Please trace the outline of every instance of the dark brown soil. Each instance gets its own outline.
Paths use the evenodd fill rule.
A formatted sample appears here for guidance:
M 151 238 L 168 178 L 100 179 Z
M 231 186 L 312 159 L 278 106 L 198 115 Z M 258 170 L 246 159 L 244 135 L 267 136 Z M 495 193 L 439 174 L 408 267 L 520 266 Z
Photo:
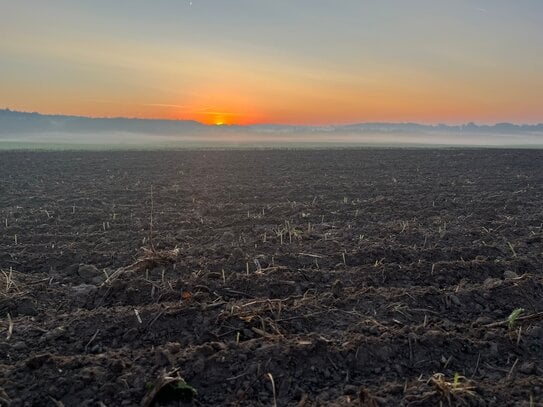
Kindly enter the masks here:
M 0 400 L 13 406 L 140 406 L 162 375 L 175 369 L 198 395 L 168 405 L 297 406 L 436 406 L 441 405 L 536 406 L 543 402 L 543 257 L 543 150 L 386 150 L 323 151 L 49 152 L 1 152 L 0 160 Z M 178 247 L 175 262 L 154 262 L 153 256 Z M 150 213 L 153 217 L 152 240 L 157 254 L 141 250 L 149 247 Z M 517 307 L 524 310 L 511 327 L 506 320 Z M 105 277 L 128 265 L 134 266 L 107 282 Z M 148 262 L 135 263 L 146 254 Z

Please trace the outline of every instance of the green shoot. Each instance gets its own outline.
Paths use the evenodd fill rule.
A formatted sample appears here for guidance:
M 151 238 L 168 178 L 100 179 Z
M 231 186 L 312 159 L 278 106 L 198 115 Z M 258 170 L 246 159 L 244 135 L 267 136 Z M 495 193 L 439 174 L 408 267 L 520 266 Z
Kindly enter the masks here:
M 453 388 L 457 388 L 459 382 L 459 378 L 460 376 L 458 372 L 457 371 L 454 375 L 453 382 Z
M 513 310 L 507 319 L 509 329 L 513 329 L 516 322 L 519 317 L 524 311 L 524 309 L 522 308 L 517 308 Z

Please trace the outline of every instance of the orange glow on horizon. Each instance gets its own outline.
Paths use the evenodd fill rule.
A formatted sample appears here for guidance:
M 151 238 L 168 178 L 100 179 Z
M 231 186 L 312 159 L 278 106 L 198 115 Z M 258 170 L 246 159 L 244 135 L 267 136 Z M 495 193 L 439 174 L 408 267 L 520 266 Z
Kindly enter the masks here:
M 34 111 L 44 114 L 57 114 L 96 117 L 121 117 L 147 119 L 192 120 L 209 126 L 271 124 L 322 126 L 370 122 L 415 122 L 423 124 L 459 124 L 473 121 L 480 124 L 490 124 L 507 121 L 517 123 L 538 123 L 539 108 L 530 109 L 518 104 L 514 108 L 502 101 L 490 101 L 484 97 L 466 97 L 467 90 L 461 87 L 447 90 L 445 98 L 438 89 L 417 89 L 405 88 L 398 84 L 389 88 L 381 87 L 364 89 L 332 87 L 315 88 L 302 82 L 293 83 L 288 89 L 279 88 L 264 92 L 256 91 L 248 85 L 243 86 L 238 81 L 238 88 L 216 86 L 196 87 L 189 97 L 185 94 L 171 95 L 167 97 L 139 95 L 132 98 L 121 96 L 109 99 L 92 98 L 68 99 L 69 103 L 61 97 L 52 100 L 49 92 L 30 106 L 25 103 L 5 104 L 13 110 Z M 270 79 L 269 86 L 276 86 L 275 82 Z M 531 95 L 525 94 L 523 99 L 529 99 Z M 512 94 L 511 100 L 519 99 Z
M 12 110 L 64 115 L 83 116 L 96 118 L 117 117 L 166 120 L 193 120 L 209 126 L 272 124 L 319 126 L 372 122 L 414 122 L 424 124 L 459 124 L 473 122 L 480 124 L 492 124 L 500 122 L 525 123 L 525 124 L 542 122 L 536 119 L 538 112 L 534 110 L 515 111 L 506 106 L 496 110 L 493 106 L 483 106 L 472 103 L 461 106 L 455 103 L 430 108 L 424 100 L 418 103 L 405 104 L 400 101 L 383 100 L 373 97 L 356 105 L 344 106 L 343 104 L 329 105 L 315 101 L 305 106 L 294 106 L 292 102 L 279 107 L 272 105 L 264 109 L 257 109 L 253 107 L 232 106 L 226 102 L 222 105 L 229 108 L 203 107 L 185 108 L 162 106 L 139 106 L 133 107 L 128 104 L 116 106 L 86 103 L 73 103 L 69 105 L 42 105 L 10 104 L 5 106 Z
M 242 90 L 222 86 L 210 87 L 199 88 L 193 99 L 184 104 L 176 113 L 179 118 L 194 120 L 207 125 L 247 125 L 257 123 L 265 119 L 261 108 Z
M 178 69 L 167 64 L 156 67 L 157 71 L 172 69 L 176 74 L 151 87 L 142 89 L 130 83 L 119 89 L 102 89 L 79 83 L 81 93 L 76 93 L 77 85 L 47 89 L 27 83 L 19 86 L 8 84 L 1 90 L 0 105 L 15 110 L 54 114 L 96 117 L 120 117 L 150 119 L 193 120 L 206 125 L 239 125 L 274 124 L 320 126 L 368 122 L 415 122 L 423 124 L 457 124 L 471 122 L 490 124 L 498 122 L 537 123 L 541 121 L 541 88 L 534 85 L 534 79 L 529 76 L 521 77 L 514 83 L 495 86 L 500 80 L 498 73 L 473 74 L 447 80 L 416 72 L 391 75 L 384 74 L 348 75 L 326 70 L 317 75 L 288 65 L 271 73 L 269 65 L 264 68 L 257 64 L 249 69 L 219 61 L 205 72 L 204 78 L 197 78 L 190 82 L 178 80 Z M 143 80 L 136 75 L 132 80 L 139 83 Z M 276 67 L 273 61 L 265 61 Z

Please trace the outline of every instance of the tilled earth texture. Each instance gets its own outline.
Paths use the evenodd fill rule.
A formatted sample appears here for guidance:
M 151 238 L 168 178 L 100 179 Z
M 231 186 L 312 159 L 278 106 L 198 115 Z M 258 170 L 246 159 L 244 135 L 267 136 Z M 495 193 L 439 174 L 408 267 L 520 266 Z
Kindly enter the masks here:
M 0 404 L 15 406 L 456 406 L 541 406 L 543 401 L 543 150 L 423 150 L 369 149 L 365 150 L 114 152 L 1 152 L 0 161 Z

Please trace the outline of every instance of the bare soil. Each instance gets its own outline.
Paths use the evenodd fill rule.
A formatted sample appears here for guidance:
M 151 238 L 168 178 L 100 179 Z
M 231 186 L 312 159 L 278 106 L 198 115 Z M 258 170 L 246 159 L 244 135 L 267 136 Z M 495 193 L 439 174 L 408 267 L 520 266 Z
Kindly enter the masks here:
M 0 152 L 0 406 L 134 406 L 139 405 L 250 406 L 421 406 L 456 405 L 493 406 L 538 406 L 543 401 L 543 150 L 421 150 L 369 149 L 364 150 L 116 152 Z M 182 389 L 167 399 L 164 375 L 175 379 L 169 390 Z M 524 311 L 510 324 L 507 318 L 519 307 Z

